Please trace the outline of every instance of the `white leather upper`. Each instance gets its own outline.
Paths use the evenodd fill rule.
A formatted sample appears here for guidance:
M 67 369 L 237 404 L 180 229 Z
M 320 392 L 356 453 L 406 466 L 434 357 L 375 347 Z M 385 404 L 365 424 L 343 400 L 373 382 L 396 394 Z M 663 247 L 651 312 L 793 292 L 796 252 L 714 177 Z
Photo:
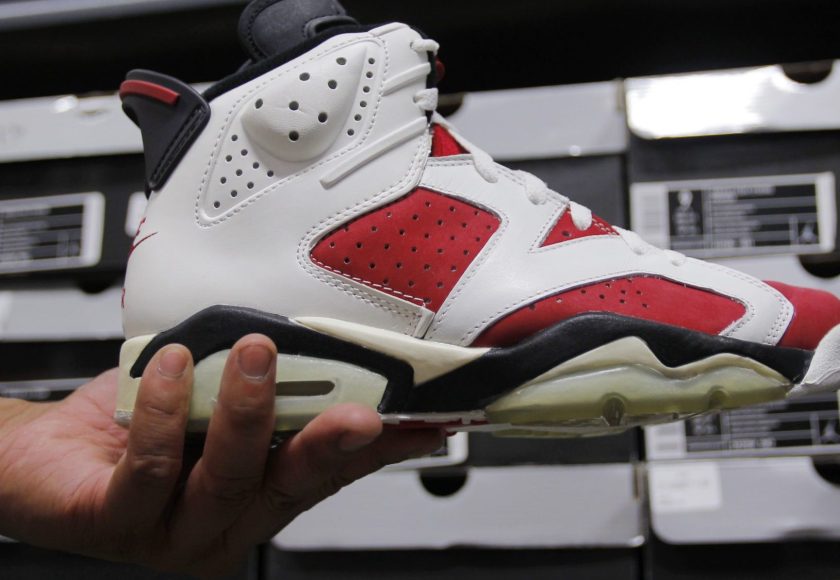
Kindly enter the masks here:
M 730 337 L 776 344 L 789 325 L 794 308 L 779 292 L 753 278 L 719 266 L 688 259 L 678 266 L 665 254 L 655 250 L 638 253 L 620 236 L 592 236 L 546 247 L 539 246 L 566 206 L 559 195 L 549 194 L 544 204 L 533 203 L 519 174 L 502 169 L 495 184 L 481 177 L 470 155 L 430 159 L 427 114 L 414 100 L 425 89 L 429 55 L 410 47 L 420 36 L 406 25 L 392 24 L 366 33 L 335 36 L 308 53 L 213 100 L 210 121 L 162 190 L 152 195 L 138 239 L 153 234 L 131 255 L 126 282 L 124 325 L 127 338 L 166 330 L 206 307 L 231 303 L 292 317 L 334 318 L 458 345 L 468 345 L 495 320 L 531 302 L 575 286 L 635 274 L 654 275 L 730 296 L 745 305 L 746 314 L 722 333 Z M 458 198 L 491 211 L 501 219 L 500 227 L 471 265 L 436 315 L 421 306 L 395 297 L 315 265 L 309 257 L 313 245 L 338 226 L 406 194 L 419 185 Z

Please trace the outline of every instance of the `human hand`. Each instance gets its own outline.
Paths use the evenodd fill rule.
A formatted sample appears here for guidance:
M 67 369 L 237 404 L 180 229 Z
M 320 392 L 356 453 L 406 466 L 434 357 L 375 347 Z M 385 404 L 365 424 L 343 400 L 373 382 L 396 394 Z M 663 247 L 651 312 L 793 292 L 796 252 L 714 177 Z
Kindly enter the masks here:
M 169 345 L 156 354 L 145 370 L 129 431 L 113 423 L 117 375 L 114 369 L 95 379 L 61 402 L 40 404 L 0 399 L 0 533 L 35 545 L 208 577 L 232 572 L 253 546 L 270 538 L 306 510 L 353 481 L 388 464 L 432 452 L 442 444 L 443 434 L 435 430 L 385 430 L 373 409 L 348 403 L 329 409 L 276 449 L 270 449 L 274 420 L 276 348 L 264 335 L 250 335 L 237 342 L 228 358 L 217 403 L 200 458 L 192 466 L 184 455 L 185 431 L 193 369 L 189 351 L 181 345 Z

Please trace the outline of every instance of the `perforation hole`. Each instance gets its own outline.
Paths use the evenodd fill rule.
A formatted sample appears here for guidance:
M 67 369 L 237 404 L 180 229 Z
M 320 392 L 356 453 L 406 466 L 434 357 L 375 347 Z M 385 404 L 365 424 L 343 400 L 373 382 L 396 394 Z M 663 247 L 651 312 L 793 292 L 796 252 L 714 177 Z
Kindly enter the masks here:
M 297 111 L 300 107 L 299 103 L 296 101 L 291 101 L 289 104 L 289 109 L 293 111 Z
M 242 176 L 243 174 L 243 170 L 239 169 L 237 170 L 236 171 L 236 176 Z
M 436 251 L 437 254 L 442 255 L 444 253 L 444 249 L 442 248 L 438 248 Z
M 270 169 L 267 173 L 267 175 L 269 178 L 274 177 L 275 173 L 271 170 Z
M 235 134 L 231 136 L 231 140 L 234 142 L 238 141 L 238 135 Z
M 367 72 L 366 75 L 367 78 L 369 79 L 373 78 L 374 75 L 373 72 Z
M 343 66 L 347 64 L 347 60 L 343 57 L 340 57 L 336 59 L 337 64 Z
M 397 262 L 395 266 L 396 266 L 397 269 L 402 269 L 403 265 L 402 262 Z
M 444 286 L 443 282 L 439 281 L 438 281 L 436 285 L 437 288 L 440 289 L 444 287 Z
M 417 253 L 418 250 L 416 246 L 412 246 L 414 247 L 411 247 L 411 252 L 413 253 Z
M 357 122 L 362 120 L 362 116 L 359 114 L 357 114 L 354 116 L 354 120 L 357 121 Z
M 375 58 L 372 57 L 368 59 L 369 64 L 374 65 L 376 61 Z
M 370 93 L 370 89 L 371 90 L 369 86 L 364 86 L 363 88 L 363 92 L 366 93 Z
M 311 78 L 309 73 L 305 72 L 300 74 L 299 79 L 302 81 L 307 81 Z
M 236 198 L 238 195 L 238 191 L 236 190 L 232 190 L 230 194 L 232 198 Z
M 258 109 L 262 108 L 262 107 L 264 103 L 262 99 L 258 99 L 255 103 L 255 108 Z
M 392 246 L 388 243 L 387 243 L 383 246 L 386 251 L 390 249 L 391 247 Z
M 408 282 L 408 286 L 413 288 L 415 286 L 415 282 L 413 280 L 409 280 Z
M 254 169 L 258 169 L 260 168 L 260 164 L 258 162 L 254 162 L 252 166 Z
M 376 269 L 376 264 L 374 263 L 370 263 L 369 265 L 369 269 L 373 270 Z
M 361 101 L 360 103 L 360 107 L 364 108 L 367 107 L 367 102 L 365 101 Z
M 351 129 L 350 129 L 347 131 L 347 135 L 350 136 L 354 136 L 355 134 L 355 130 Z
M 250 190 L 254 189 L 255 185 L 253 182 L 249 182 L 247 185 L 247 188 Z
M 345 265 L 346 264 L 350 264 L 351 263 L 351 259 L 349 257 L 345 257 L 343 261 Z
M 371 232 L 375 232 L 374 233 L 378 231 L 378 227 L 374 225 L 375 226 L 371 226 Z
M 227 155 L 225 159 L 229 164 L 232 160 L 234 158 L 230 155 Z
M 431 269 L 431 265 L 429 264 L 425 264 L 423 268 L 425 272 L 426 271 L 430 271 Z
M 337 87 L 338 86 L 337 81 L 333 80 L 330 80 L 328 83 L 328 87 L 331 89 L 335 90 Z
M 248 155 L 248 150 L 246 149 L 244 149 L 240 152 L 243 157 L 244 157 Z
M 290 141 L 295 142 L 299 141 L 300 136 L 298 132 L 297 131 L 293 131 L 289 133 L 289 137 Z
M 220 180 L 221 185 L 222 184 L 226 184 L 227 183 L 227 179 L 226 177 L 222 177 Z
M 328 119 L 328 114 L 325 112 L 321 112 L 318 117 L 319 122 L 324 123 L 326 123 Z

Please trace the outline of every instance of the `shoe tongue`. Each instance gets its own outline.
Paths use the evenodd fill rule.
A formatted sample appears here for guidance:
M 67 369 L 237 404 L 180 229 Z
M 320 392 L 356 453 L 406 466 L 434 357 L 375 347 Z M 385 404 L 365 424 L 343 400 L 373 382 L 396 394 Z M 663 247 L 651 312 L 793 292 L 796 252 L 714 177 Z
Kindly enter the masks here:
M 330 28 L 337 26 L 356 25 L 357 21 L 347 15 L 343 7 L 335 0 L 255 0 L 247 6 L 240 19 L 239 30 L 241 42 L 254 61 L 260 61 L 277 54 L 286 52 Z

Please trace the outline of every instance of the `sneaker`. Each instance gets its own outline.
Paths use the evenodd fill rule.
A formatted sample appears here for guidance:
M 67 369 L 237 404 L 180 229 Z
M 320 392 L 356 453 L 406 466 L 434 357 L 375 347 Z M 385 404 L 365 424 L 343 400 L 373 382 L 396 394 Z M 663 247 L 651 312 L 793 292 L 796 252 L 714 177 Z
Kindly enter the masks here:
M 297 430 L 330 405 L 351 400 L 376 408 L 387 423 L 488 430 L 515 435 L 589 435 L 840 387 L 840 301 L 829 293 L 760 281 L 735 271 L 649 246 L 634 233 L 611 225 L 530 175 L 502 167 L 436 115 L 437 43 L 404 24 L 360 26 L 334 0 L 261 0 L 246 7 L 240 26 L 241 39 L 251 58 L 246 66 L 201 94 L 176 79 L 148 71 L 132 71 L 120 89 L 125 110 L 143 131 L 149 204 L 132 249 L 124 291 L 124 328 L 117 420 L 129 422 L 142 370 L 159 347 L 176 341 L 190 348 L 196 363 L 190 429 L 206 429 L 228 350 L 242 336 L 256 331 L 272 338 L 278 346 L 277 430 Z

